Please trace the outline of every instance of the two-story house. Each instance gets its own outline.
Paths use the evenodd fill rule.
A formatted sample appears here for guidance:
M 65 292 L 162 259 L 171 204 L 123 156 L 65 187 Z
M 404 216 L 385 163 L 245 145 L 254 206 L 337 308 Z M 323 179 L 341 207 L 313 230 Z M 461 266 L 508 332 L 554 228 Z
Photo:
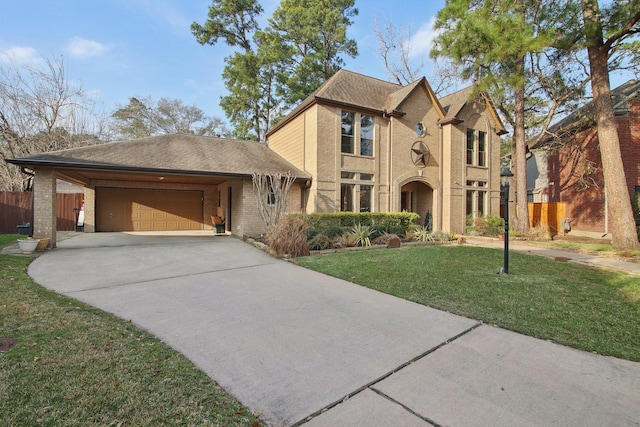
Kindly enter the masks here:
M 267 133 L 267 143 L 176 134 L 144 138 L 40 154 L 7 161 L 34 171 L 34 234 L 55 240 L 55 181 L 61 179 L 84 187 L 84 232 L 102 231 L 202 230 L 215 228 L 211 217 L 225 217 L 225 231 L 242 236 L 256 235 L 266 230 L 259 217 L 252 181 L 253 172 L 292 173 L 297 178 L 289 194 L 288 210 L 294 212 L 372 211 L 376 212 L 413 211 L 419 213 L 421 224 L 429 214 L 434 229 L 463 234 L 467 215 L 499 215 L 500 183 L 500 136 L 505 130 L 489 99 L 483 93 L 474 97 L 471 87 L 439 99 L 424 78 L 405 86 L 391 83 L 341 69 Z
M 432 216 L 434 229 L 458 233 L 465 232 L 465 222 L 468 215 L 499 215 L 500 135 L 506 132 L 487 96 L 479 95 L 472 99 L 472 87 L 455 93 L 438 100 L 425 78 L 404 86 L 342 70 L 331 78 L 267 133 L 269 147 L 299 168 L 313 176 L 312 185 L 306 190 L 304 211 L 310 212 L 359 211 L 393 212 L 405 210 L 419 213 L 421 224 L 428 213 Z

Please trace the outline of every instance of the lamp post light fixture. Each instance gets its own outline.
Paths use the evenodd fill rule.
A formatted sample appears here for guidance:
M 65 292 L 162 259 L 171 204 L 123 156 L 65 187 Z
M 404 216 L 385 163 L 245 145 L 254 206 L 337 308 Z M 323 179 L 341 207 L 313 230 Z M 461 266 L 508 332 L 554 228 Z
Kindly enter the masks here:
M 507 169 L 501 173 L 501 189 L 503 194 L 504 200 L 504 265 L 502 269 L 501 268 L 501 273 L 508 274 L 509 268 L 509 205 L 510 183 L 513 174 L 510 169 Z

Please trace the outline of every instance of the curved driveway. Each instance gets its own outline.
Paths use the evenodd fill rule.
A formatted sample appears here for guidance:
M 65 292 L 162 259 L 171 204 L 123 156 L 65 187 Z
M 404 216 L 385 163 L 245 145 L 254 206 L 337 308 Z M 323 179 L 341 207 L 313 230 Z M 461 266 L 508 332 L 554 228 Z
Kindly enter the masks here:
M 85 233 L 59 243 L 57 248 L 35 259 L 28 269 L 32 278 L 45 287 L 132 321 L 185 355 L 269 425 L 294 425 L 330 407 L 307 423 L 314 426 L 353 425 L 632 425 L 640 419 L 640 364 L 592 355 L 484 325 L 323 275 L 271 257 L 238 239 L 206 233 L 157 235 L 117 233 Z

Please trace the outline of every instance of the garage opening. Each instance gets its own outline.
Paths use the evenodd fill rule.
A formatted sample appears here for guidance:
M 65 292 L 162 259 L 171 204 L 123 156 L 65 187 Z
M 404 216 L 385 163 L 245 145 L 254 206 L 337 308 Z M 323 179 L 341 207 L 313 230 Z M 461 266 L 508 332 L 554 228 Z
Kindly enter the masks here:
M 115 231 L 169 231 L 200 230 L 204 229 L 203 218 L 203 191 L 180 190 L 133 189 L 123 188 L 98 187 L 95 192 L 96 202 L 96 231 L 110 232 Z

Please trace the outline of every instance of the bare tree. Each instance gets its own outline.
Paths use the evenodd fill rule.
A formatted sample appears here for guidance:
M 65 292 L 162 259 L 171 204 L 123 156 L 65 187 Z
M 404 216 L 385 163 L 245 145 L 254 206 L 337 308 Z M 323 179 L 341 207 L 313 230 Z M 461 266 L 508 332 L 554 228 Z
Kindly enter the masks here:
M 263 173 L 253 172 L 253 184 L 260 215 L 267 228 L 270 229 L 278 224 L 283 214 L 286 212 L 288 195 L 291 186 L 297 177 L 289 172 L 284 175 L 280 173 Z
M 382 28 L 377 16 L 374 20 L 374 30 L 378 43 L 377 52 L 392 81 L 405 85 L 413 82 L 424 76 L 427 63 L 426 54 L 413 54 L 412 27 L 394 27 L 392 23 L 388 23 Z M 437 95 L 445 93 L 461 83 L 459 70 L 449 61 L 441 59 L 432 63 L 432 71 L 426 76 L 432 88 Z
M 19 65 L 6 55 L 0 53 L 0 159 L 15 158 L 43 152 L 99 143 L 105 138 L 104 129 L 104 119 L 95 112 L 91 97 L 86 94 L 80 84 L 74 83 L 68 78 L 63 60 L 43 58 L 39 63 L 27 65 Z M 31 188 L 31 176 L 20 172 L 16 166 L 3 162 L 0 166 L 0 191 L 23 191 Z
M 130 97 L 127 106 L 120 105 L 112 114 L 112 126 L 115 133 L 124 138 L 134 138 L 173 133 L 188 133 L 203 136 L 227 136 L 229 132 L 220 118 L 207 116 L 201 109 L 195 106 L 185 105 L 182 101 L 177 99 L 161 98 L 156 102 L 151 96 L 142 98 Z

